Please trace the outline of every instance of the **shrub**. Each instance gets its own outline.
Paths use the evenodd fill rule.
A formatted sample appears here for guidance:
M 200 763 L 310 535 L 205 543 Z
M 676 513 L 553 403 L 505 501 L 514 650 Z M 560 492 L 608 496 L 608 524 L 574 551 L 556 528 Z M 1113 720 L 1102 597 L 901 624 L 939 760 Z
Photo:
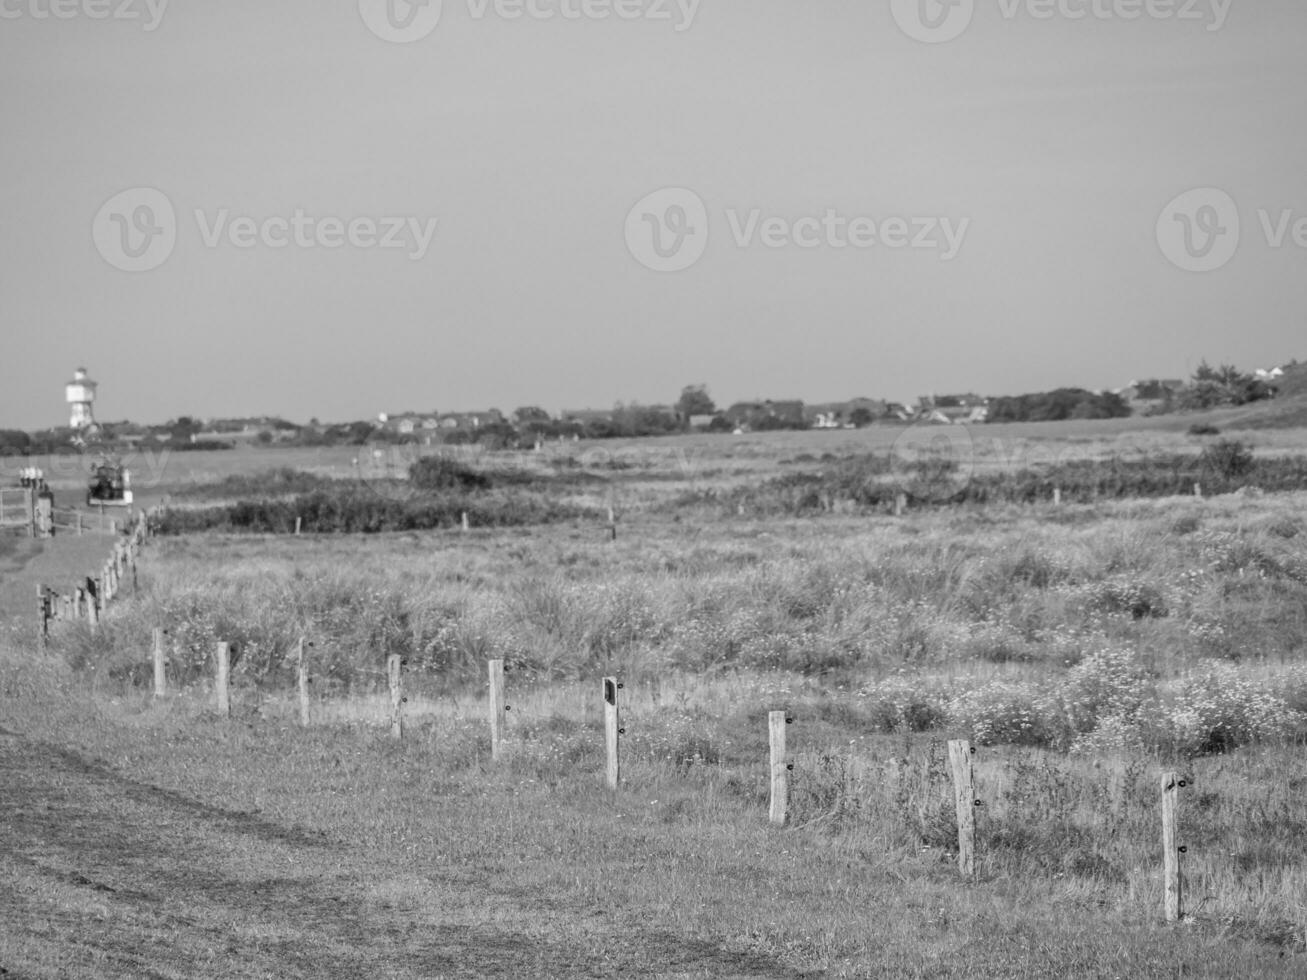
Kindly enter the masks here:
M 1221 753 L 1247 743 L 1283 738 L 1301 724 L 1302 719 L 1284 700 L 1261 685 L 1248 680 L 1233 666 L 1221 665 L 1187 682 L 1173 704 L 1168 719 L 1173 745 L 1177 750 L 1193 754 Z
M 1206 423 L 1195 423 L 1188 428 L 1188 434 L 1192 436 L 1215 436 L 1220 434 L 1220 429 L 1213 425 Z
M 1038 746 L 1048 745 L 1055 741 L 1055 733 L 1048 724 L 1045 701 L 1032 688 L 1024 684 L 995 681 L 951 700 L 948 705 L 950 721 L 969 732 L 973 740 L 982 745 L 1001 743 Z
M 1149 676 L 1132 651 L 1106 649 L 1090 654 L 1069 671 L 1061 696 L 1068 723 L 1072 731 L 1081 735 L 1099 730 L 1129 730 L 1138 724 L 1143 709 L 1155 700 L 1156 692 Z
M 413 463 L 409 469 L 409 480 L 418 489 L 430 491 L 449 490 L 472 490 L 489 489 L 492 484 L 491 479 L 485 474 L 457 460 L 441 456 L 426 456 Z
M 1204 466 L 1226 479 L 1232 479 L 1244 476 L 1253 470 L 1254 458 L 1252 453 L 1241 441 L 1223 439 L 1207 447 L 1204 451 L 1201 458 Z
M 1087 587 L 1086 605 L 1089 611 L 1113 614 L 1128 614 L 1135 620 L 1166 617 L 1170 612 L 1163 592 L 1153 584 L 1126 578 L 1118 578 L 1100 582 Z

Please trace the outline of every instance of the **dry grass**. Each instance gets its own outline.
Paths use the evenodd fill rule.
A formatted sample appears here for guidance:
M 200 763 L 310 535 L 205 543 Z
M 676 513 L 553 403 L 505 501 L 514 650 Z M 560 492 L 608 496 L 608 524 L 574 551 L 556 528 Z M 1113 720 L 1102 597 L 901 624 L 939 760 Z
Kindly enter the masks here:
M 36 976 L 96 975 L 95 955 L 107 955 L 116 975 L 198 975 L 204 949 L 252 950 L 248 964 L 210 955 L 206 976 L 322 975 L 372 957 L 377 975 L 1044 977 L 1301 976 L 1306 937 L 1303 782 L 1295 775 L 1307 708 L 1307 533 L 1300 495 L 946 510 L 899 519 L 841 517 L 762 521 L 666 510 L 665 461 L 624 470 L 618 542 L 589 522 L 504 531 L 316 538 L 203 537 L 156 541 L 141 569 L 146 596 L 114 605 L 96 637 L 72 627 L 56 639 L 66 665 L 38 675 L 10 660 L 0 667 L 1 724 L 66 753 L 43 758 L 64 793 L 56 801 L 28 774 L 15 814 L 59 810 L 63 823 L 29 822 L 3 856 L 18 885 L 0 895 L 18 925 L 0 943 L 0 962 Z M 958 882 L 942 743 L 949 736 L 975 740 L 980 811 L 978 881 Z M 1187 775 L 1181 818 L 1191 925 L 1161 925 L 1158 776 L 1169 767 Z M 766 712 L 783 707 L 794 717 L 791 825 L 781 832 L 766 827 Z M 599 677 L 622 677 L 624 788 L 614 797 L 603 791 Z M 483 663 L 507 658 L 510 752 L 501 766 L 489 763 Z M 755 479 L 793 449 L 785 433 L 715 455 L 713 480 Z M 212 717 L 209 656 L 216 638 L 237 642 L 234 719 Z M 312 640 L 313 728 L 297 727 L 288 655 L 301 634 Z M 406 739 L 391 741 L 381 667 L 388 652 L 406 657 Z M 149 629 L 170 628 L 172 696 L 158 704 L 147 695 Z M 110 935 L 174 929 L 172 974 L 146 951 L 137 963 Z M 224 884 L 212 899 L 176 872 L 185 832 L 204 840 L 203 873 Z M 144 894 L 198 903 L 182 926 L 150 918 Z M 125 863 L 96 831 L 85 844 L 48 838 L 64 825 L 118 832 Z M 96 791 L 79 818 L 85 774 L 68 760 L 97 758 Z M 84 913 L 107 925 L 83 943 L 69 924 Z M 304 832 L 331 842 L 323 855 L 294 836 Z M 196 802 L 216 828 L 191 827 Z M 163 837 L 170 843 L 156 860 L 141 855 Z M 75 875 L 116 888 L 98 893 Z

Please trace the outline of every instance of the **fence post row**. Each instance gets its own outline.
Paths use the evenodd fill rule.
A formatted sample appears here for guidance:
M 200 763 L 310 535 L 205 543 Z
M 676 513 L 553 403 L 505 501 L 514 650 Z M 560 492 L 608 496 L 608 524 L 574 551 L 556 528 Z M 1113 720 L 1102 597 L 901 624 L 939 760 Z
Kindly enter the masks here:
M 126 540 L 115 540 L 110 553 L 97 576 L 86 576 L 84 587 L 73 587 L 68 594 L 61 594 L 41 585 L 38 591 L 42 647 L 47 647 L 50 622 L 85 618 L 91 629 L 98 627 L 103 612 L 107 609 L 108 603 L 122 592 L 129 572 L 133 596 L 139 593 L 137 558 L 139 547 L 148 534 L 147 512 L 133 510 L 126 519 L 131 530 Z M 77 534 L 82 535 L 84 528 L 81 511 L 74 511 Z M 110 524 L 116 531 L 116 521 Z
M 974 876 L 975 810 L 981 803 L 975 796 L 972 763 L 972 748 L 967 740 L 953 740 L 948 742 L 948 748 L 953 780 L 958 828 L 959 852 L 959 870 L 964 877 Z

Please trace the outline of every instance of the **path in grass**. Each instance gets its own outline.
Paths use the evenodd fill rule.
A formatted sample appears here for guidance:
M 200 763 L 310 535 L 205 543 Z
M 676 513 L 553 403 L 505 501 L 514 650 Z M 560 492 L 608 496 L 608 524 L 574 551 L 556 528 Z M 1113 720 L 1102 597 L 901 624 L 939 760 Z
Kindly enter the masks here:
M 0 537 L 0 619 L 23 617 L 36 618 L 36 586 L 42 583 L 64 594 L 102 568 L 112 552 L 114 538 L 106 533 L 89 533 L 84 535 L 60 534 L 51 539 L 39 540 L 14 536 Z
M 682 976 L 743 977 L 795 976 L 763 961 L 652 932 L 624 932 L 606 948 L 584 949 L 550 939 L 568 912 L 526 905 L 459 880 L 384 866 L 320 832 L 278 824 L 256 813 L 227 810 L 125 777 L 74 752 L 0 729 L 0 828 L 0 974 L 9 977 L 204 977 L 208 980 L 243 977 L 544 977 Z

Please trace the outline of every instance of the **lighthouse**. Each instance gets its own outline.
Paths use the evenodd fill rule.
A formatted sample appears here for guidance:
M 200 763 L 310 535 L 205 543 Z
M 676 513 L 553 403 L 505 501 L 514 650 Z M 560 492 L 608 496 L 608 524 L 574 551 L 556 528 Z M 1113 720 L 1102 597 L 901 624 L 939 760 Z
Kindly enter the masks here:
M 77 368 L 73 379 L 66 384 L 66 400 L 70 407 L 70 427 L 76 431 L 85 431 L 95 426 L 92 409 L 92 404 L 96 395 L 97 383 L 89 378 L 85 368 Z

